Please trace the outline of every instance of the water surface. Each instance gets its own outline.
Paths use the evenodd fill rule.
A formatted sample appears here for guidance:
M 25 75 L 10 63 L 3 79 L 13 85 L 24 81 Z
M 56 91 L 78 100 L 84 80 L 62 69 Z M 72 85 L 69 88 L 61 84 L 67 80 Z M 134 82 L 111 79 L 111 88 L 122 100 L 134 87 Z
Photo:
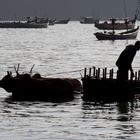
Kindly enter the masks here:
M 0 138 L 4 140 L 18 139 L 23 140 L 37 140 L 41 139 L 58 140 L 66 139 L 67 140 L 115 140 L 138 140 L 140 136 L 140 110 L 139 108 L 140 104 L 139 99 L 134 100 L 134 102 L 112 103 L 100 104 L 92 102 L 85 102 L 81 99 L 81 95 L 77 95 L 74 100 L 63 102 L 28 102 L 18 102 L 9 100 L 8 98 L 11 94 L 0 88 Z M 71 77 L 80 79 L 83 74 L 83 69 L 86 67 L 90 67 L 94 66 L 104 68 L 104 67 L 116 69 L 115 62 L 119 55 L 126 45 L 135 43 L 136 40 L 122 41 L 98 41 L 93 34 L 94 32 L 98 31 L 93 24 L 84 25 L 77 22 L 70 22 L 65 25 L 58 25 L 50 26 L 45 29 L 0 29 L 0 79 L 5 75 L 7 70 L 11 70 L 15 75 L 14 66 L 20 65 L 19 72 L 29 72 L 34 63 L 35 65 L 33 72 L 39 72 L 42 76 L 63 77 Z M 134 70 L 140 70 L 140 52 L 138 52 L 133 63 Z M 140 39 L 140 35 L 139 33 L 137 39 Z

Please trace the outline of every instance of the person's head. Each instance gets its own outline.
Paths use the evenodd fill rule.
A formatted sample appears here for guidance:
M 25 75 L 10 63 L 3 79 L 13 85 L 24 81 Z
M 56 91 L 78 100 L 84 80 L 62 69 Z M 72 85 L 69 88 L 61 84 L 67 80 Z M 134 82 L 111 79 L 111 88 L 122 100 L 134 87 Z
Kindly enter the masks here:
M 136 41 L 134 47 L 135 45 L 136 50 L 140 50 L 140 41 Z

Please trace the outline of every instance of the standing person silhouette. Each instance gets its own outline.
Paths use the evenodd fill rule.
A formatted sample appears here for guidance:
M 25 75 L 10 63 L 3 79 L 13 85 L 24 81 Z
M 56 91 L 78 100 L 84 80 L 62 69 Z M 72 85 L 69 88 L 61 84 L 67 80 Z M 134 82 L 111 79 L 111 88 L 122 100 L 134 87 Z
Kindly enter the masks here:
M 116 66 L 118 67 L 117 78 L 118 80 L 123 82 L 124 81 L 128 80 L 128 75 L 129 69 L 131 73 L 131 77 L 134 77 L 134 73 L 132 67 L 132 62 L 135 56 L 137 51 L 140 50 L 140 41 L 136 41 L 134 45 L 131 44 L 127 46 L 126 47 L 122 52 L 119 57 L 117 61 L 116 62 Z

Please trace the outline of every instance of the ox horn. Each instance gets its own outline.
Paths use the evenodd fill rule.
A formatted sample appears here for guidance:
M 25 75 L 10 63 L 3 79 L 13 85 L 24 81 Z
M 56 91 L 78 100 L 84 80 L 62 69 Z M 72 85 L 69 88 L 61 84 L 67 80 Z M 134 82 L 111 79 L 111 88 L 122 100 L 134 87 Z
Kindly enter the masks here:
M 33 64 L 33 66 L 31 68 L 29 73 L 30 73 L 31 76 L 32 74 L 33 69 L 35 65 L 36 64 Z
M 19 75 L 19 71 L 18 73 L 20 64 L 18 64 L 17 69 L 16 69 L 15 65 L 14 67 L 16 74 Z

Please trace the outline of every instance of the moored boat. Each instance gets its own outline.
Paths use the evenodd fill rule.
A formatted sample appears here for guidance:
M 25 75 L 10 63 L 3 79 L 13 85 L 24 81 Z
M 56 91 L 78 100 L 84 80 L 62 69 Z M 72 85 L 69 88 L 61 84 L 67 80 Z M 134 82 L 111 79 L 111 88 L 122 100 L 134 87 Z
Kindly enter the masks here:
M 19 22 L 0 22 L 0 28 L 47 28 L 47 24 L 45 23 L 33 23 Z
M 51 25 L 55 25 L 55 23 L 56 19 L 49 19 L 48 24 Z
M 137 28 L 122 32 L 118 33 L 115 33 L 115 31 L 109 32 L 103 31 L 105 32 L 98 32 L 94 33 L 94 34 L 98 40 L 123 40 L 132 39 L 136 39 L 139 29 L 139 25 Z
M 81 17 L 80 19 L 80 23 L 83 24 L 93 24 L 97 22 L 99 20 L 96 20 L 92 17 Z
M 46 19 L 43 20 L 42 18 L 37 18 L 37 17 L 33 19 L 30 19 L 30 17 L 27 17 L 27 21 L 6 21 L 0 22 L 0 28 L 47 28 L 48 24 L 48 20 Z
M 67 23 L 71 20 L 69 19 L 64 19 L 60 20 L 56 20 L 55 23 L 56 24 L 69 24 Z
M 134 28 L 136 24 L 136 20 L 130 20 L 126 18 L 127 19 L 112 19 L 104 21 L 99 21 L 95 22 L 95 27 L 99 29 L 106 30 L 114 30 L 112 29 L 119 30 L 134 29 Z M 113 25 L 112 23 L 113 21 Z

